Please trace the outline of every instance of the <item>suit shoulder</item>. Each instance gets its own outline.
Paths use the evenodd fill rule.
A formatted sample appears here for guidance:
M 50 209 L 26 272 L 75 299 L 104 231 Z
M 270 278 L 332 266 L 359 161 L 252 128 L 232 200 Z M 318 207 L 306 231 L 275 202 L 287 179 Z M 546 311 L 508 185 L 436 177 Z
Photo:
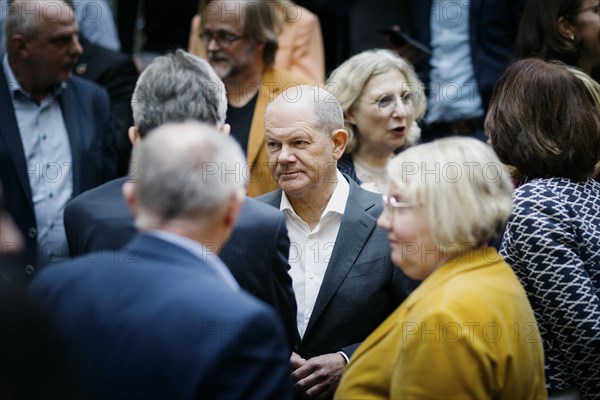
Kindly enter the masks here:
M 242 208 L 242 212 L 246 212 L 250 215 L 256 219 L 264 217 L 274 219 L 279 219 L 283 218 L 282 213 L 276 208 L 257 198 L 246 198 Z
M 112 201 L 122 199 L 121 190 L 123 184 L 127 178 L 119 178 L 114 180 L 113 180 L 86 191 L 75 197 L 68 202 L 65 208 L 65 214 L 76 211 L 86 209 L 95 204 L 103 205 L 108 208 L 110 204 L 114 204 Z
M 279 208 L 279 206 L 281 199 L 281 191 L 282 190 L 278 189 L 273 191 L 254 198 L 258 201 L 266 204 L 272 207 Z

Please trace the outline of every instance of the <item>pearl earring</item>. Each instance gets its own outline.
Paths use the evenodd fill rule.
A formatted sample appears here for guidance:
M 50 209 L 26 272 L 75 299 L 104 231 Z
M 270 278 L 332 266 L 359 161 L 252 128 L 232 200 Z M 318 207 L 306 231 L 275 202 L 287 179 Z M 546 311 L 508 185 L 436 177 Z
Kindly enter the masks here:
M 575 40 L 575 36 L 573 35 L 570 36 L 571 41 L 574 41 Z

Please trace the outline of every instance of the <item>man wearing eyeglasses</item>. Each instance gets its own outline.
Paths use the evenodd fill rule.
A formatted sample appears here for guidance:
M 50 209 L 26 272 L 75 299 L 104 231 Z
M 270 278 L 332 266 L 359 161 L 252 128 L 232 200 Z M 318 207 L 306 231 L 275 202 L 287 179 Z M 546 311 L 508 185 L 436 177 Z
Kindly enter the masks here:
M 254 197 L 275 189 L 277 185 L 269 175 L 267 156 L 263 138 L 264 114 L 267 104 L 284 90 L 295 85 L 311 83 L 288 72 L 274 69 L 275 55 L 278 47 L 273 4 L 262 0 L 207 0 L 200 5 L 200 37 L 205 47 L 209 62 L 224 83 L 228 96 L 228 108 L 226 121 L 231 127 L 231 134 L 241 145 L 251 166 L 248 188 L 248 195 Z
M 329 92 L 314 86 L 302 85 L 285 91 L 268 106 L 265 116 L 265 139 L 272 176 L 281 188 L 258 199 L 283 211 L 291 241 L 290 256 L 290 270 L 298 308 L 296 325 L 298 329 L 294 352 L 290 360 L 296 389 L 303 397 L 324 399 L 331 397 L 338 384 L 342 371 L 353 351 L 400 303 L 417 284 L 391 264 L 389 243 L 384 230 L 376 227 L 376 220 L 382 211 L 382 197 L 361 188 L 354 181 L 337 170 L 337 161 L 344 152 L 348 135 L 344 128 L 343 112 L 339 103 Z

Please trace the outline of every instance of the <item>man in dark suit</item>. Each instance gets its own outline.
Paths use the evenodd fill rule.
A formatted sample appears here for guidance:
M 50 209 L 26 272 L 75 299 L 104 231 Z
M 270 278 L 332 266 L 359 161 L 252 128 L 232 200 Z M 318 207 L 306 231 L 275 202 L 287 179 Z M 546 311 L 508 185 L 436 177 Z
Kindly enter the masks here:
M 95 253 L 51 266 L 43 271 L 30 285 L 27 295 L 60 327 L 75 327 L 61 332 L 66 348 L 66 355 L 89 397 L 93 399 L 283 399 L 292 397 L 287 368 L 288 350 L 284 333 L 273 311 L 241 290 L 228 269 L 210 248 L 220 248 L 230 235 L 244 198 L 244 181 L 235 174 L 214 174 L 213 165 L 228 172 L 245 163 L 242 151 L 233 139 L 220 134 L 215 128 L 195 122 L 162 125 L 148 136 L 134 152 L 133 162 L 139 169 L 131 168 L 129 181 L 123 186 L 124 195 L 136 215 L 136 226 L 142 231 L 133 241 L 136 250 L 127 257 L 116 257 L 111 253 Z
M 292 246 L 290 253 L 291 274 L 298 307 L 297 323 L 298 335 L 291 361 L 296 388 L 304 395 L 313 398 L 326 398 L 333 394 L 344 366 L 355 349 L 402 301 L 415 284 L 392 265 L 387 234 L 376 226 L 376 220 L 382 210 L 382 199 L 380 195 L 364 190 L 336 170 L 337 161 L 343 154 L 347 141 L 342 110 L 336 99 L 328 92 L 317 87 L 299 86 L 284 92 L 271 103 L 265 115 L 265 138 L 272 178 L 279 184 L 280 189 L 257 198 L 284 211 Z
M 135 126 L 130 129 L 130 137 L 135 146 L 152 129 L 165 122 L 195 120 L 215 125 L 225 132 L 230 128 L 224 123 L 227 104 L 223 84 L 208 63 L 179 49 L 176 53 L 158 58 L 143 72 L 138 81 L 133 102 Z M 288 270 L 289 241 L 285 222 L 281 213 L 253 199 L 246 197 L 231 238 L 220 253 L 222 258 L 242 288 L 274 307 L 282 319 L 291 345 L 295 337 L 296 306 Z M 69 202 L 65 210 L 65 224 L 71 255 L 76 256 L 95 251 L 108 249 L 132 252 L 136 250 L 130 242 L 136 232 L 133 222 L 133 218 L 125 203 L 120 189 L 126 179 L 121 178 L 87 192 Z M 243 176 L 243 166 L 239 166 L 236 172 Z
M 64 206 L 71 197 L 115 177 L 115 169 L 112 134 L 109 123 L 109 101 L 105 90 L 91 82 L 71 76 L 71 70 L 82 50 L 78 40 L 78 29 L 70 3 L 63 1 L 54 2 L 25 0 L 17 0 L 10 5 L 6 21 L 8 48 L 0 70 L 0 176 L 6 191 L 6 206 L 26 239 L 26 264 L 24 274 L 31 275 L 37 267 L 66 257 L 68 253 L 62 215 Z

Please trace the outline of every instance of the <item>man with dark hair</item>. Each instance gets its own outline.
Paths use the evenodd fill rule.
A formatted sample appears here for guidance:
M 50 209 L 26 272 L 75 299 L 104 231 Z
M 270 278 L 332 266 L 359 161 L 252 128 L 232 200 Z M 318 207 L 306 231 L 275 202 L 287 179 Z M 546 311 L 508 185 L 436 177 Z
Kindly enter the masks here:
M 26 242 L 26 273 L 32 275 L 36 267 L 67 257 L 68 250 L 63 223 L 63 208 L 70 198 L 115 177 L 115 165 L 112 134 L 109 123 L 109 100 L 105 90 L 91 82 L 72 76 L 71 71 L 82 51 L 78 38 L 79 29 L 69 1 L 16 0 L 9 6 L 6 22 L 7 55 L 3 59 L 0 75 L 0 139 L 0 177 L 6 187 L 6 206 L 24 235 Z
M 208 61 L 225 84 L 228 96 L 227 122 L 231 125 L 232 134 L 238 141 L 246 153 L 251 173 L 248 188 L 248 194 L 254 197 L 275 189 L 278 185 L 270 178 L 263 135 L 264 129 L 264 112 L 268 103 L 284 90 L 295 85 L 313 83 L 288 72 L 274 69 L 275 54 L 278 47 L 273 4 L 263 0 L 208 0 L 200 4 L 200 37 L 206 47 Z

